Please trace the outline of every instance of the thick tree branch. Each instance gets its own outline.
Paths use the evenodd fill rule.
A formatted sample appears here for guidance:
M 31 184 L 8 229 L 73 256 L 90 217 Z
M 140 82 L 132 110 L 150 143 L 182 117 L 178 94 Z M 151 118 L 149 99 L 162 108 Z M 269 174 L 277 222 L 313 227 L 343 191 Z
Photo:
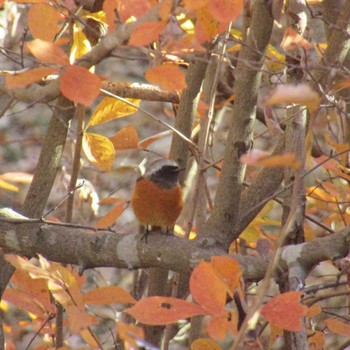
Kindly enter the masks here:
M 83 269 L 98 267 L 113 267 L 133 269 L 153 267 L 159 267 L 183 273 L 190 273 L 193 268 L 201 259 L 208 260 L 214 255 L 226 255 L 226 251 L 216 245 L 213 239 L 205 237 L 194 240 L 188 240 L 173 236 L 155 233 L 149 235 L 147 243 L 142 240 L 142 236 L 138 234 L 120 234 L 109 231 L 95 231 L 91 229 L 53 224 L 22 218 L 6 218 L 0 217 L 0 245 L 5 253 L 10 253 L 30 257 L 40 254 L 50 260 L 62 263 L 78 265 Z M 334 234 L 312 241 L 291 246 L 286 246 L 281 249 L 281 260 L 278 268 L 289 269 L 292 277 L 300 278 L 300 270 L 305 275 L 318 263 L 327 260 L 332 260 L 347 256 L 350 239 L 350 226 Z M 250 281 L 260 281 L 264 276 L 268 260 L 256 255 L 247 256 L 238 254 L 231 255 L 241 264 L 244 278 Z
M 315 76 L 315 80 L 319 85 L 322 91 L 327 88 L 327 87 L 333 80 L 337 70 L 331 68 L 337 68 L 341 67 L 349 51 L 350 47 L 350 0 L 346 0 L 342 8 L 339 16 L 335 25 L 332 29 L 330 36 L 329 43 L 325 52 L 322 58 L 321 63 L 323 67 L 327 67 L 329 75 L 323 71 L 325 70 L 320 70 L 316 72 Z
M 240 213 L 239 231 L 242 232 L 256 216 L 265 205 L 267 203 L 266 199 L 269 199 L 279 188 L 283 179 L 284 172 L 283 168 L 265 167 L 260 170 L 253 182 L 242 194 Z M 282 137 L 277 144 L 272 155 L 282 154 L 284 150 L 284 137 Z
M 206 232 L 210 233 L 223 244 L 228 247 L 231 242 L 239 236 L 239 209 L 244 176 L 246 167 L 240 161 L 240 157 L 250 149 L 252 144 L 252 136 L 255 119 L 258 91 L 260 84 L 261 72 L 260 70 L 264 59 L 262 54 L 265 50 L 269 42 L 272 30 L 273 20 L 266 6 L 265 1 L 259 0 L 254 4 L 251 26 L 247 40 L 241 50 L 236 71 L 236 83 L 235 100 L 229 134 L 225 151 L 223 165 L 219 184 L 216 196 L 214 208 L 206 226 Z
M 107 57 L 113 50 L 127 41 L 135 28 L 142 23 L 151 21 L 157 19 L 157 14 L 156 7 L 135 22 L 121 25 L 113 32 L 109 33 L 95 46 L 86 54 L 76 61 L 76 66 L 77 65 L 89 68 L 97 64 Z M 33 84 L 24 88 L 20 88 L 11 90 L 7 89 L 5 81 L 5 76 L 0 76 L 0 92 L 8 94 L 17 100 L 23 100 L 21 101 L 31 102 L 35 101 L 45 103 L 49 102 L 57 98 L 60 94 L 59 80 L 54 80 L 46 86 L 42 86 L 37 84 Z

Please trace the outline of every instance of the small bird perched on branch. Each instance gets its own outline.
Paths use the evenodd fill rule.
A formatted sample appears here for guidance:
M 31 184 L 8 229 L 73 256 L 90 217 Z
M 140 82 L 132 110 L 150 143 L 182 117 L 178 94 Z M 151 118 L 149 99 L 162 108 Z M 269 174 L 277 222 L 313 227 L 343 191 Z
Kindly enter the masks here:
M 144 175 L 140 176 L 136 182 L 131 199 L 131 205 L 138 220 L 141 224 L 146 226 L 146 235 L 150 226 L 152 230 L 159 228 L 164 232 L 168 232 L 170 228 L 174 225 L 183 207 L 182 189 L 179 183 L 179 173 L 181 169 L 175 161 L 163 159 L 159 159 L 151 163 L 147 168 Z

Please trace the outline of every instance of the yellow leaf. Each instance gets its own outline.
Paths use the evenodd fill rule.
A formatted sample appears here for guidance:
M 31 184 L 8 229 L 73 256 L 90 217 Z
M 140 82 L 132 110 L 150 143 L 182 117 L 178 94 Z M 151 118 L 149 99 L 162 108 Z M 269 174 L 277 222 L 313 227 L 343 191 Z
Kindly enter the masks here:
M 70 63 L 73 64 L 76 60 L 84 55 L 91 50 L 91 45 L 89 41 L 86 37 L 81 28 L 78 24 L 74 24 L 73 27 L 73 44 L 71 48 L 70 57 Z
M 83 140 L 83 149 L 89 161 L 94 164 L 101 169 L 106 171 L 110 171 L 115 156 L 115 152 L 114 147 L 112 143 L 108 138 L 101 135 L 90 133 L 84 133 Z
M 10 191 L 17 192 L 19 191 L 19 188 L 18 187 L 7 182 L 0 179 L 0 188 Z
M 267 48 L 266 56 L 269 58 L 265 61 L 268 67 L 274 72 L 275 72 L 279 71 L 285 67 L 285 64 L 286 60 L 285 55 L 281 54 L 273 45 L 269 44 Z
M 124 102 L 114 98 L 106 97 L 99 104 L 96 108 L 95 111 L 91 117 L 89 123 L 87 124 L 87 128 L 95 125 L 103 123 L 135 113 L 137 110 L 137 108 L 129 105 Z M 140 102 L 140 99 L 126 99 L 138 107 Z
M 249 243 L 256 242 L 261 236 L 261 234 L 259 230 L 255 227 L 251 226 L 248 226 L 243 232 L 240 236 L 241 238 L 246 240 L 248 244 Z
M 90 13 L 86 14 L 86 18 L 90 18 L 94 19 L 94 20 L 104 24 L 107 25 L 106 15 L 104 11 L 97 11 L 99 12 Z

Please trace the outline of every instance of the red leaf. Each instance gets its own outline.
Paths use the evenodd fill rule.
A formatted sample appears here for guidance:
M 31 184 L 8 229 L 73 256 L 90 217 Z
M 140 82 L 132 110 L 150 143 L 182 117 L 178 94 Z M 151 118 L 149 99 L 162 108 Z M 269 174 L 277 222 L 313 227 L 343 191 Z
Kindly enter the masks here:
M 289 331 L 302 331 L 303 329 L 301 319 L 307 313 L 308 308 L 300 303 L 301 292 L 292 291 L 273 297 L 267 304 L 263 306 L 260 313 L 263 317 L 273 325 L 277 327 L 282 328 Z
M 224 309 L 226 301 L 226 287 L 225 285 L 216 274 L 211 264 L 206 262 L 202 261 L 193 271 L 190 278 L 190 290 L 192 295 L 197 302 L 206 309 L 213 315 L 217 316 L 221 314 Z
M 137 320 L 142 323 L 150 325 L 164 325 L 174 323 L 181 319 L 185 319 L 197 315 L 203 315 L 207 313 L 201 306 L 183 300 L 170 297 L 160 297 L 156 296 L 142 299 L 132 307 L 123 311 L 133 316 Z
M 60 84 L 60 89 L 64 96 L 73 101 L 79 103 L 87 105 L 91 105 L 96 97 L 99 95 L 101 86 L 101 81 L 99 77 L 94 74 L 89 72 L 87 68 L 76 66 L 69 66 L 61 77 Z

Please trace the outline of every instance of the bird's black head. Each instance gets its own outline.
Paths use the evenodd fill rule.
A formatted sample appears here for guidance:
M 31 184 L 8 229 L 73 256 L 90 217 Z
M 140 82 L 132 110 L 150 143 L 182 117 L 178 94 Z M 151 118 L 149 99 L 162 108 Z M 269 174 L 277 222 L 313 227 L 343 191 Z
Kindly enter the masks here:
M 154 182 L 158 185 L 166 189 L 172 189 L 178 185 L 180 168 L 176 162 L 167 160 L 162 160 L 158 162 L 158 163 L 151 165 L 147 172 L 146 171 L 145 176 Z

